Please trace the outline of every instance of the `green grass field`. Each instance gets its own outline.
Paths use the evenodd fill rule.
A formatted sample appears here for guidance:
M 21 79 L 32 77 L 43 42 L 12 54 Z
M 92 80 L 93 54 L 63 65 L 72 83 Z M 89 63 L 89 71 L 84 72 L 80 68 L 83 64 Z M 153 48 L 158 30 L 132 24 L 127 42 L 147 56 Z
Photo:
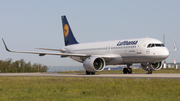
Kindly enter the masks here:
M 180 69 L 168 68 L 164 69 L 162 69 L 158 71 L 153 71 L 153 75 L 155 73 L 180 73 Z M 117 73 L 122 74 L 123 74 L 123 71 L 121 70 L 103 70 L 105 71 L 97 72 L 95 73 L 100 74 L 105 73 L 114 74 L 119 74 Z M 144 73 L 145 75 L 146 71 L 142 69 L 133 69 L 133 73 L 135 74 L 139 74 L 140 72 L 140 74 Z M 60 73 L 85 73 L 85 71 L 63 71 L 61 72 L 57 72 Z
M 122 78 L 85 78 L 81 77 L 77 78 L 51 77 L 9 77 L 3 76 L 5 77 L 0 77 L 0 101 L 179 101 L 180 99 L 180 79 L 136 79 L 130 78 L 126 79 Z

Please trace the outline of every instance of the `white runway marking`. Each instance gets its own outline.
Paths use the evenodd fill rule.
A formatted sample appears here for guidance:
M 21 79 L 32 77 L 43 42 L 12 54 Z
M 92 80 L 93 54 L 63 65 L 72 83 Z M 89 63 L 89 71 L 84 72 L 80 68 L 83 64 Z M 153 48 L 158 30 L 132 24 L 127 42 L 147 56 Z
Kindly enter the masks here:
M 0 76 L 38 76 L 53 77 L 90 77 L 105 78 L 179 78 L 180 80 L 180 74 L 97 74 L 93 75 L 79 74 L 68 74 L 52 73 L 0 73 Z

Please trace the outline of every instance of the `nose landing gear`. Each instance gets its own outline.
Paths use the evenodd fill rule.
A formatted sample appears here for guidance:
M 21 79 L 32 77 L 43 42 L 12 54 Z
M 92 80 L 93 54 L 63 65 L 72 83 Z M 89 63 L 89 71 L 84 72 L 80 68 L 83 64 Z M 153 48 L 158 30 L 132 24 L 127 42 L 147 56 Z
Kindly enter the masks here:
M 147 74 L 152 74 L 152 70 L 149 68 L 147 68 L 146 73 Z

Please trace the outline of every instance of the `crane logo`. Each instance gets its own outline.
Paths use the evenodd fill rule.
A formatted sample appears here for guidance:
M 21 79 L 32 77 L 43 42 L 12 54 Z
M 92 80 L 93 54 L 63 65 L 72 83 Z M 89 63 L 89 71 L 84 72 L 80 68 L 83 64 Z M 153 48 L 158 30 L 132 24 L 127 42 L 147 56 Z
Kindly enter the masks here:
M 64 26 L 64 33 L 65 37 L 67 37 L 69 33 L 69 27 L 66 23 Z

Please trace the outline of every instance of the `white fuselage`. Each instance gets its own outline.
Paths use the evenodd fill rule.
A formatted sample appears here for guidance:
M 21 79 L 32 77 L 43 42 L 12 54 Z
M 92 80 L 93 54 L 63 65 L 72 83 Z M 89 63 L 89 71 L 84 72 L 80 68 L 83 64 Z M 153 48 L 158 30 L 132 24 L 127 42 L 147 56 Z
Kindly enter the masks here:
M 72 45 L 66 46 L 63 48 L 67 50 L 67 53 L 80 54 L 86 54 L 91 56 L 95 55 L 96 56 L 107 56 L 111 57 L 112 55 L 112 59 L 108 60 L 107 58 L 106 63 L 106 65 L 128 64 L 137 63 L 143 63 L 156 62 L 161 61 L 165 59 L 169 56 L 169 52 L 166 47 L 162 46 L 160 46 L 148 47 L 149 44 L 158 44 L 162 45 L 162 42 L 156 39 L 148 38 L 143 38 L 139 39 L 134 39 L 120 40 L 101 42 L 85 43 Z M 83 62 L 83 58 L 71 56 L 69 57 L 79 62 Z

